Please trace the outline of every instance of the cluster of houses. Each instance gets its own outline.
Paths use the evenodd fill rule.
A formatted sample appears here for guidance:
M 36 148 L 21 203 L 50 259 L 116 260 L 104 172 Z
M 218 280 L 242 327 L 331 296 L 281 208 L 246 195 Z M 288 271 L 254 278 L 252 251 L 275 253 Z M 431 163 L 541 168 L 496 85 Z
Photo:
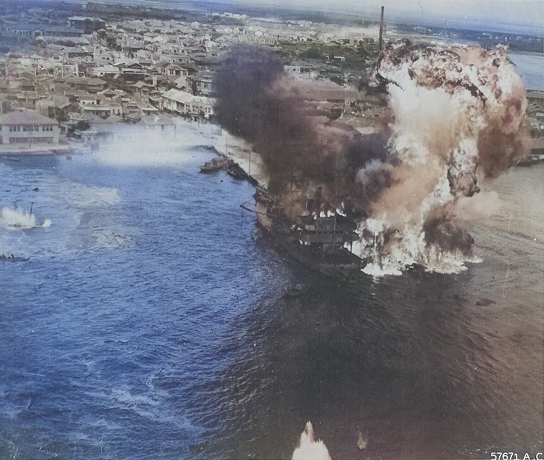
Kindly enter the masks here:
M 544 91 L 529 90 L 527 93 L 527 99 L 529 104 L 527 112 L 528 116 L 528 122 L 531 129 L 534 137 L 544 137 Z
M 87 141 L 113 131 L 119 123 L 138 123 L 148 129 L 164 129 L 175 125 L 174 120 L 164 114 L 183 117 L 192 121 L 213 122 L 213 66 L 218 62 L 209 55 L 205 44 L 208 37 L 192 33 L 189 40 L 179 27 L 170 28 L 170 34 L 146 32 L 151 28 L 165 29 L 156 21 L 145 23 L 137 20 L 108 25 L 99 18 L 75 16 L 69 18 L 66 27 L 31 22 L 2 24 L 2 37 L 14 37 L 16 44 L 25 43 L 33 52 L 8 52 L 0 60 L 0 144 L 58 144 L 63 135 L 80 138 Z M 195 24 L 187 26 L 191 31 L 195 31 Z
M 2 38 L 10 39 L 26 52 L 11 51 L 0 58 L 0 124 L 2 144 L 25 143 L 57 143 L 66 135 L 88 141 L 115 130 L 119 123 L 138 123 L 150 129 L 174 126 L 174 117 L 205 123 L 214 121 L 213 74 L 222 54 L 235 44 L 248 43 L 273 46 L 280 39 L 307 39 L 308 34 L 288 29 L 268 29 L 251 23 L 245 24 L 246 16 L 215 12 L 207 23 L 152 19 L 127 19 L 107 22 L 101 18 L 89 16 L 69 16 L 65 25 L 51 25 L 30 17 L 25 23 L 5 19 L 2 24 Z M 328 103 L 333 111 L 357 100 L 357 92 L 328 82 L 328 86 L 318 89 L 310 96 Z M 300 76 L 305 70 L 300 65 L 285 66 L 289 75 Z M 55 125 L 54 133 L 48 128 Z
M 205 123 L 214 121 L 214 72 L 224 53 L 236 44 L 256 44 L 273 47 L 286 60 L 285 72 L 295 78 L 313 79 L 313 84 L 304 86 L 303 97 L 310 102 L 308 113 L 336 118 L 343 115 L 349 107 L 369 105 L 355 88 L 360 77 L 343 78 L 344 86 L 336 84 L 323 76 L 344 59 L 341 54 L 329 56 L 326 62 L 299 61 L 281 44 L 297 42 L 344 43 L 348 39 L 320 31 L 318 24 L 302 21 L 288 21 L 282 24 L 230 13 L 205 13 L 198 21 L 194 17 L 186 20 L 115 16 L 107 12 L 116 5 L 87 2 L 76 15 L 55 10 L 31 9 L 22 14 L 5 14 L 0 20 L 0 144 L 57 144 L 68 136 L 90 142 L 111 136 L 123 124 L 139 124 L 146 129 L 175 130 L 176 118 Z M 529 121 L 534 137 L 541 137 L 544 130 L 544 109 L 542 92 L 529 92 Z M 351 44 L 373 39 L 361 36 L 348 38 Z M 108 14 L 106 20 L 99 17 L 100 13 Z

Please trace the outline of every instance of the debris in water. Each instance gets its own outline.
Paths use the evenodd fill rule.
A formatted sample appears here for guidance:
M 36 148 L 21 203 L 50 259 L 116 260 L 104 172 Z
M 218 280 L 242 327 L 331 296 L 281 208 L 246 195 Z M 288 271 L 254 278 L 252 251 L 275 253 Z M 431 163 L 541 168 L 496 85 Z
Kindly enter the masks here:
M 358 437 L 357 447 L 361 450 L 365 450 L 367 447 L 368 442 L 367 438 L 363 436 L 362 432 L 359 432 Z
M 496 302 L 492 300 L 487 298 L 483 298 L 483 299 L 478 300 L 475 305 L 478 306 L 488 306 L 496 303 Z

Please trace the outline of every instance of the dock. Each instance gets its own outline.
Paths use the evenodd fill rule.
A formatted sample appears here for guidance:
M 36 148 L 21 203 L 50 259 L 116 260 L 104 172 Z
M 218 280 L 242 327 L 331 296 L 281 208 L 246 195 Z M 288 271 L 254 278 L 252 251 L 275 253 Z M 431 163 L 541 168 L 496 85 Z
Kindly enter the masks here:
M 240 166 L 244 170 L 247 175 L 247 180 L 252 184 L 264 187 L 268 186 L 268 178 L 264 171 L 265 170 L 261 156 L 257 152 L 253 151 L 250 144 L 243 140 L 223 130 L 223 134 L 215 140 L 214 147 L 219 154 L 228 158 Z

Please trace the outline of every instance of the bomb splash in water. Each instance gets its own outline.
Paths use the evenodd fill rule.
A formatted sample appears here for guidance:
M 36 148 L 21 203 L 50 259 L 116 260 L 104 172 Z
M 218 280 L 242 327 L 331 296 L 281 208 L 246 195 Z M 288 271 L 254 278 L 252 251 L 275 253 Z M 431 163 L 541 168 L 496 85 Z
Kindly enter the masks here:
M 360 238 L 354 252 L 370 261 L 367 270 L 371 272 L 397 272 L 415 263 L 436 271 L 455 271 L 472 257 L 473 239 L 455 220 L 457 202 L 462 197 L 470 197 L 479 191 L 478 181 L 494 179 L 528 152 L 529 138 L 525 124 L 526 99 L 524 87 L 512 64 L 498 51 L 486 51 L 466 47 L 453 49 L 439 46 L 422 46 L 403 41 L 389 45 L 378 62 L 377 77 L 387 88 L 392 117 L 377 134 L 365 136 L 338 121 L 333 122 L 326 117 L 308 116 L 311 106 L 304 97 L 306 84 L 287 77 L 275 55 L 261 48 L 237 47 L 225 58 L 216 78 L 218 120 L 227 130 L 248 140 L 261 155 L 269 178 L 269 190 L 283 202 L 286 215 L 293 219 L 305 210 L 307 196 L 320 187 L 323 198 L 340 212 L 356 219 Z

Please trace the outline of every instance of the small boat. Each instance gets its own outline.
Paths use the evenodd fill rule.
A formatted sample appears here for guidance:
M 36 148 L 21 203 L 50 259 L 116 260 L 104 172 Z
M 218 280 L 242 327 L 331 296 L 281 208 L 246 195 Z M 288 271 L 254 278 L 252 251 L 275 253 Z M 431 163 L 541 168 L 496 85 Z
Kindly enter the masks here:
M 236 163 L 232 163 L 231 165 L 227 167 L 227 172 L 233 177 L 237 179 L 245 179 L 249 176 L 247 174 L 242 167 Z
M 541 163 L 544 163 L 544 155 L 542 154 L 529 154 L 529 155 L 519 160 L 516 164 L 516 166 L 526 167 Z
M 29 258 L 17 257 L 12 254 L 9 256 L 7 256 L 3 254 L 1 254 L 0 257 L 0 261 L 5 262 L 24 262 L 29 260 Z
M 297 297 L 303 294 L 307 289 L 308 288 L 301 284 L 296 284 L 295 286 L 290 288 L 286 291 L 285 295 L 289 297 Z
M 205 173 L 215 172 L 221 169 L 215 167 L 211 164 L 207 162 L 202 166 L 200 168 L 200 172 Z
M 215 172 L 221 170 L 228 168 L 229 164 L 229 160 L 223 157 L 215 158 L 210 161 L 206 162 L 203 166 L 200 167 L 200 172 L 205 173 Z

